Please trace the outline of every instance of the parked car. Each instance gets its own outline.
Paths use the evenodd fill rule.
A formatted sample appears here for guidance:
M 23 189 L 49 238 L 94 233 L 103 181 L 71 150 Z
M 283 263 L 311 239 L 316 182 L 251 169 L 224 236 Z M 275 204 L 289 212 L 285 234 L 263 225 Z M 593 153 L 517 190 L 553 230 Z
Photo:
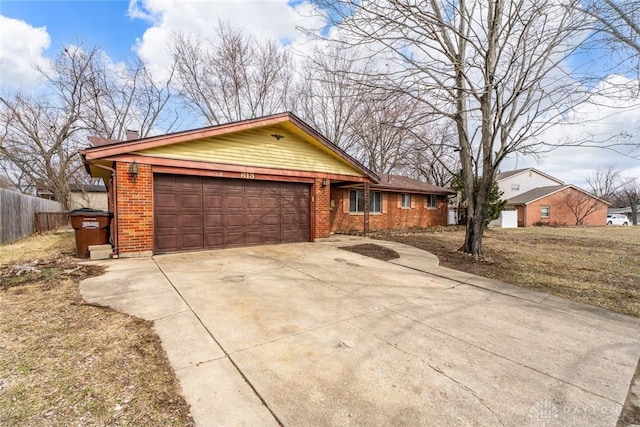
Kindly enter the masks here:
M 609 225 L 617 225 L 628 226 L 629 224 L 629 220 L 626 215 L 622 214 L 608 214 L 607 216 L 607 220 L 606 224 Z

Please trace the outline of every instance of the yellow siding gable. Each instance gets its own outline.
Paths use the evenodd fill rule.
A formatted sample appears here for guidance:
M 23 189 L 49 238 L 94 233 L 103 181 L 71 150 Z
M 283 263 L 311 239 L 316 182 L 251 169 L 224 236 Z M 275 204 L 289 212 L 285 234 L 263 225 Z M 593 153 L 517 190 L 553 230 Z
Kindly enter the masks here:
M 292 170 L 320 172 L 356 176 L 365 176 L 335 153 L 311 137 L 305 138 L 299 134 L 295 134 L 279 126 L 242 131 L 214 137 L 185 142 L 137 151 L 136 154 L 155 157 L 259 167 Z M 285 137 L 276 140 L 273 134 Z

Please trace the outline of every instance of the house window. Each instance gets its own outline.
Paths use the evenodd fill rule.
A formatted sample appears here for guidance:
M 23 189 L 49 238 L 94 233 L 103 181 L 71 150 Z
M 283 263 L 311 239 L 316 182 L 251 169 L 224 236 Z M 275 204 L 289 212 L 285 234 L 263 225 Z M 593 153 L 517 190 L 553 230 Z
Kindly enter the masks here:
M 550 207 L 548 206 L 542 206 L 541 209 L 541 218 L 549 218 L 550 212 Z
M 349 195 L 349 213 L 355 213 L 364 212 L 365 201 L 364 200 L 364 190 L 350 190 Z M 382 201 L 381 192 L 377 191 L 370 191 L 370 207 L 369 211 L 372 213 L 380 213 L 381 211 Z
M 427 204 L 427 208 L 432 209 L 438 208 L 437 207 L 437 196 L 435 195 L 427 195 L 427 200 L 426 198 Z
M 411 195 L 406 193 L 402 193 L 404 194 L 401 194 L 401 207 L 404 208 L 410 208 L 411 206 Z
M 515 191 L 519 191 L 520 189 L 520 188 L 519 184 L 511 184 L 511 190 Z

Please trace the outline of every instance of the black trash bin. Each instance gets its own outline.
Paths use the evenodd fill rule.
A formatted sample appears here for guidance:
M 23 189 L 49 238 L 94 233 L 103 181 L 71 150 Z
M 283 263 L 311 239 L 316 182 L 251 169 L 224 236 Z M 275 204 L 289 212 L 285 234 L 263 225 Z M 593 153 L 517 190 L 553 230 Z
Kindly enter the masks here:
M 71 220 L 71 224 L 75 231 L 76 249 L 77 256 L 83 258 L 90 258 L 89 246 L 105 244 L 109 243 L 109 230 L 112 214 L 109 212 L 85 208 L 73 210 L 70 214 Z

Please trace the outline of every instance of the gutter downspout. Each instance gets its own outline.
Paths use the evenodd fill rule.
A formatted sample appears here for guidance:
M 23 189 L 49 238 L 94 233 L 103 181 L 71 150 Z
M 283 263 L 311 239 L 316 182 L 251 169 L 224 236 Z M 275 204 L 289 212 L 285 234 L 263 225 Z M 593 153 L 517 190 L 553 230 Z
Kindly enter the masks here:
M 112 174 L 113 196 L 113 221 L 112 221 L 114 233 L 114 247 L 111 254 L 115 257 L 119 257 L 118 236 L 118 226 L 117 213 L 118 209 L 117 200 L 117 177 L 116 170 L 110 167 L 98 164 L 91 165 L 101 169 L 110 171 Z

